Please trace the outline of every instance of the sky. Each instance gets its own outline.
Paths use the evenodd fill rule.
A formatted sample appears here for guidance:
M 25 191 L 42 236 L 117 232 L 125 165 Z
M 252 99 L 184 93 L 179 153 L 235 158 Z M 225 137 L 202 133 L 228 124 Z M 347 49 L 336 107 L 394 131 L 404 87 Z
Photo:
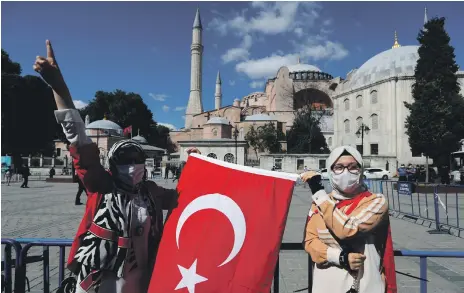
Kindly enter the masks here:
M 312 64 L 335 77 L 345 78 L 347 73 L 377 54 L 392 47 L 396 29 L 400 45 L 417 45 L 417 35 L 424 22 L 424 8 L 427 7 L 428 17 L 446 17 L 446 28 L 454 45 L 457 64 L 464 67 L 464 39 L 459 29 L 464 27 L 464 2 L 200 2 L 1 2 L 1 47 L 9 53 L 12 60 L 21 64 L 24 74 L 37 74 L 31 69 L 36 56 L 45 54 L 45 39 L 51 39 L 59 63 L 77 107 L 81 107 L 93 99 L 97 90 L 112 91 L 119 89 L 140 94 L 154 115 L 154 120 L 175 128 L 183 128 L 190 87 L 190 47 L 192 40 L 192 28 L 197 6 L 200 10 L 203 29 L 203 104 L 205 110 L 213 109 L 216 74 L 220 71 L 222 79 L 223 106 L 232 104 L 233 100 L 264 89 L 265 80 L 274 77 L 281 66 L 296 64 L 299 56 L 302 63 Z

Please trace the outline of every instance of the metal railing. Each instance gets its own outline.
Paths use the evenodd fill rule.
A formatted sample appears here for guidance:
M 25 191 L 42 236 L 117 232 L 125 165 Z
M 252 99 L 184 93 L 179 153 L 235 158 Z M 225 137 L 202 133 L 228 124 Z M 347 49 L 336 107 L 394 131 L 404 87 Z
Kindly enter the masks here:
M 5 245 L 4 256 L 2 264 L 2 271 L 4 274 L 5 283 L 2 279 L 2 284 L 5 284 L 1 292 L 10 293 L 14 292 L 19 293 L 26 292 L 27 276 L 27 265 L 33 263 L 42 262 L 43 266 L 43 293 L 50 293 L 50 258 L 49 247 L 59 247 L 59 269 L 58 274 L 59 284 L 63 281 L 65 273 L 65 249 L 72 244 L 72 239 L 36 239 L 32 238 L 24 239 L 2 239 L 2 244 Z M 395 250 L 394 255 L 401 257 L 420 257 L 420 293 L 427 293 L 427 257 L 433 257 L 456 258 L 464 258 L 464 251 L 424 251 L 402 250 Z M 280 251 L 304 251 L 301 243 L 281 243 Z M 278 293 L 280 286 L 279 277 L 279 259 L 275 267 L 272 292 Z M 312 292 L 312 279 L 313 263 L 308 253 L 308 292 Z M 42 255 L 36 256 L 27 256 L 31 247 L 42 247 Z M 15 259 L 11 258 L 12 247 L 15 249 Z M 15 269 L 15 278 L 13 283 L 12 272 L 13 266 Z M 14 289 L 12 285 L 14 282 Z

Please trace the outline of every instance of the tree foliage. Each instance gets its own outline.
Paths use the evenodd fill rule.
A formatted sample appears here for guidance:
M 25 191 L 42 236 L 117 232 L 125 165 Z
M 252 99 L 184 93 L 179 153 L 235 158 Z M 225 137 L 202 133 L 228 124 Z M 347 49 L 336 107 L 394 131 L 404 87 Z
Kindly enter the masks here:
M 321 131 L 320 124 L 322 117 L 332 114 L 330 111 L 321 108 L 317 109 L 314 107 L 309 105 L 297 111 L 292 127 L 287 134 L 287 144 L 289 153 L 309 153 L 313 154 L 324 153 L 328 153 L 329 151 L 325 138 Z
M 412 89 L 413 97 L 413 103 L 405 103 L 406 108 L 410 111 L 405 123 L 406 131 L 409 137 L 409 142 L 412 152 L 417 154 L 422 153 L 432 158 L 435 164 L 447 164 L 450 153 L 456 151 L 459 147 L 459 142 L 464 136 L 464 98 L 458 94 L 460 90 L 456 74 L 458 67 L 455 61 L 454 48 L 449 44 L 450 38 L 445 29 L 445 18 L 434 18 L 424 25 L 424 29 L 420 31 L 417 39 L 421 45 L 418 50 L 419 58 L 415 70 L 415 82 Z
M 280 141 L 285 140 L 285 135 L 281 130 L 277 129 L 275 125 L 270 122 L 261 127 L 256 130 L 252 125 L 249 130 L 245 136 L 245 140 L 247 141 L 249 146 L 255 151 L 257 158 L 258 156 L 258 151 L 265 150 L 271 153 L 278 153 L 282 151 Z
M 8 53 L 2 49 L 1 50 L 1 56 L 2 60 L 1 73 L 3 74 L 7 74 L 20 75 L 22 70 L 20 64 L 11 60 Z
M 112 92 L 97 91 L 93 100 L 84 108 L 79 110 L 84 120 L 88 114 L 91 121 L 99 120 L 105 117 L 124 128 L 132 125 L 133 136 L 139 134 L 147 139 L 148 143 L 163 148 L 165 148 L 172 152 L 174 147 L 169 138 L 169 129 L 156 123 L 153 118 L 153 114 L 144 102 L 142 98 L 139 94 L 131 92 L 127 92 L 118 89 Z
M 6 52 L 2 49 L 2 84 L 1 93 L 2 97 L 1 101 L 2 105 L 2 154 L 9 154 L 13 156 L 15 166 L 19 166 L 21 156 L 34 155 L 40 153 L 47 155 L 52 155 L 54 149 L 53 140 L 59 128 L 54 116 L 55 104 L 52 91 L 46 83 L 41 78 L 34 76 L 21 76 L 21 66 L 11 60 Z

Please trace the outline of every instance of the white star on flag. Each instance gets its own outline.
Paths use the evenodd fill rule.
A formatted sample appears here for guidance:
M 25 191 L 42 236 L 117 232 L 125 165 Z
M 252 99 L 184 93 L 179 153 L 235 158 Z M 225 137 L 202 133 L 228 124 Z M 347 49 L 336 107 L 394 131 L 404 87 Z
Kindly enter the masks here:
M 197 259 L 195 259 L 195 260 L 189 269 L 187 269 L 179 265 L 178 266 L 180 272 L 182 276 L 182 278 L 178 285 L 176 286 L 175 290 L 181 289 L 183 288 L 187 288 L 189 293 L 194 293 L 195 291 L 195 285 L 202 282 L 207 281 L 208 279 L 204 277 L 197 274 L 196 271 L 197 263 Z

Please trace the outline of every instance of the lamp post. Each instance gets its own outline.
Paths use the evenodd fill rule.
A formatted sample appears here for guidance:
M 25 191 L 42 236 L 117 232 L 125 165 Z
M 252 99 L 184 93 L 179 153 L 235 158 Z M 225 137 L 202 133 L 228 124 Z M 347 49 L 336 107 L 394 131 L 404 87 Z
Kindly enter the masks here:
M 237 125 L 235 125 L 234 127 L 234 131 L 233 135 L 234 133 L 235 145 L 235 164 L 237 164 L 237 142 L 239 131 L 238 133 Z
M 364 153 L 364 133 L 366 133 L 366 135 L 369 133 L 370 129 L 368 126 L 363 123 L 362 123 L 358 130 L 357 130 L 356 134 L 358 138 L 361 136 L 361 155 L 365 154 Z

